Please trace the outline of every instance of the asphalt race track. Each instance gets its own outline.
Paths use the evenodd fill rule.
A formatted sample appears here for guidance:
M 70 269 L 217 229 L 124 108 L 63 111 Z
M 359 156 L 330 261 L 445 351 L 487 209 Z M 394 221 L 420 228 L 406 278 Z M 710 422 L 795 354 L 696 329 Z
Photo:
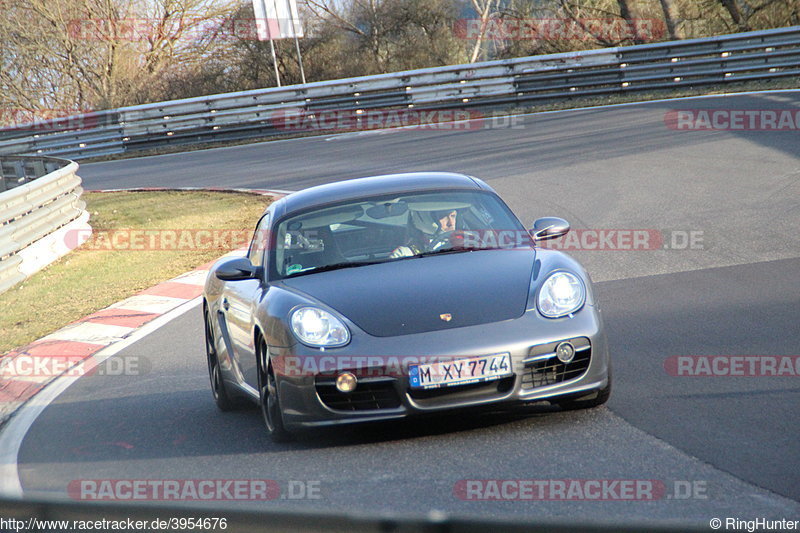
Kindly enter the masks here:
M 69 482 L 81 479 L 274 479 L 287 488 L 290 482 L 319 483 L 319 498 L 240 504 L 263 508 L 423 514 L 435 510 L 467 516 L 610 521 L 665 520 L 703 526 L 713 517 L 800 519 L 800 377 L 673 376 L 668 370 L 669 357 L 723 355 L 799 356 L 800 352 L 800 137 L 799 131 L 676 131 L 665 126 L 664 114 L 673 109 L 800 109 L 800 92 L 784 92 L 633 105 L 520 117 L 517 127 L 424 131 L 366 132 L 269 143 L 81 166 L 86 189 L 150 186 L 199 186 L 295 189 L 351 177 L 403 171 L 438 170 L 465 172 L 483 178 L 499 192 L 527 225 L 544 214 L 566 217 L 576 229 L 650 230 L 664 239 L 646 250 L 574 251 L 592 273 L 605 315 L 615 372 L 614 394 L 605 408 L 566 412 L 540 405 L 523 414 L 496 413 L 314 432 L 290 444 L 273 444 L 264 433 L 257 410 L 221 414 L 212 403 L 203 348 L 200 307 L 195 308 L 117 355 L 147 360 L 147 372 L 138 376 L 93 376 L 80 379 L 45 410 L 27 434 L 19 455 L 19 474 L 26 495 L 65 496 Z M 656 501 L 463 501 L 454 495 L 454 485 L 464 479 L 572 479 L 661 480 L 668 493 Z M 688 494 L 679 491 L 691 484 L 698 490 Z M 681 239 L 695 235 L 692 247 Z

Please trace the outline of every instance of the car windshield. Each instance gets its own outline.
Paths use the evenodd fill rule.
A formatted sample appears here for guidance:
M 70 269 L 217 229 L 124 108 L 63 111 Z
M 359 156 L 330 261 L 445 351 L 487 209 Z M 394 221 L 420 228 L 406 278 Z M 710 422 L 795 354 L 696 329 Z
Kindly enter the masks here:
M 270 264 L 273 279 L 278 279 L 331 270 L 446 253 L 456 253 L 505 247 L 531 246 L 528 234 L 510 210 L 496 195 L 483 191 L 439 191 L 414 194 L 399 194 L 355 200 L 307 211 L 285 219 L 278 224 Z

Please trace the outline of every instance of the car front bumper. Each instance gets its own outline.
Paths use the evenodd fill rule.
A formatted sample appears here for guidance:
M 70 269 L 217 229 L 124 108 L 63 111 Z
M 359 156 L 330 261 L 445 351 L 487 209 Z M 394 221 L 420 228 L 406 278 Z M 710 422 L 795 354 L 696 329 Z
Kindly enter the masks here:
M 290 348 L 270 348 L 270 355 L 277 370 L 280 401 L 286 427 L 296 429 L 359 422 L 396 419 L 463 408 L 519 406 L 544 400 L 555 401 L 586 396 L 607 386 L 609 371 L 609 354 L 601 316 L 597 308 L 587 305 L 571 317 L 547 319 L 530 309 L 520 318 L 496 323 L 388 338 L 373 337 L 362 333 L 355 335 L 348 346 L 323 351 L 298 344 Z M 513 375 L 493 381 L 428 390 L 410 389 L 407 364 L 447 358 L 464 358 L 509 352 Z M 351 371 L 360 377 L 356 390 L 351 393 L 339 393 L 333 384 L 334 376 L 340 371 Z M 557 343 L 570 340 L 577 348 L 574 360 L 565 366 L 553 354 Z

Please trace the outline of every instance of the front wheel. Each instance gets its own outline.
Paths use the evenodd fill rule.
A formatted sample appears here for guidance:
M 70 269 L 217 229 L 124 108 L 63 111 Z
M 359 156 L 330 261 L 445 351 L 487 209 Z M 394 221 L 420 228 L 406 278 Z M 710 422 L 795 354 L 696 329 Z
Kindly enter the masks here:
M 205 309 L 204 313 L 205 329 L 205 345 L 210 379 L 213 398 L 218 408 L 223 411 L 231 411 L 238 408 L 242 405 L 231 397 L 228 393 L 225 386 L 215 346 L 213 328 L 209 312 Z
M 258 357 L 259 363 L 259 384 L 260 408 L 265 425 L 270 436 L 274 442 L 285 442 L 291 439 L 291 435 L 286 429 L 284 425 L 277 387 L 277 383 L 272 366 L 270 363 L 265 341 L 261 338 L 259 341 Z

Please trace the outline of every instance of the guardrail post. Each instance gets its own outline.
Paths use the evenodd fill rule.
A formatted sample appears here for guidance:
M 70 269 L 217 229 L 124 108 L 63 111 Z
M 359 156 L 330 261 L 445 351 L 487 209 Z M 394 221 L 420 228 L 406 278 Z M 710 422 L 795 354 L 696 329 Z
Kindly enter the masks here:
M 37 177 L 43 176 L 47 173 L 44 161 L 40 160 L 36 160 L 32 162 L 33 170 L 33 175 Z
M 24 183 L 26 180 L 26 173 L 25 164 L 23 160 L 14 161 L 14 165 L 16 181 L 20 184 Z

